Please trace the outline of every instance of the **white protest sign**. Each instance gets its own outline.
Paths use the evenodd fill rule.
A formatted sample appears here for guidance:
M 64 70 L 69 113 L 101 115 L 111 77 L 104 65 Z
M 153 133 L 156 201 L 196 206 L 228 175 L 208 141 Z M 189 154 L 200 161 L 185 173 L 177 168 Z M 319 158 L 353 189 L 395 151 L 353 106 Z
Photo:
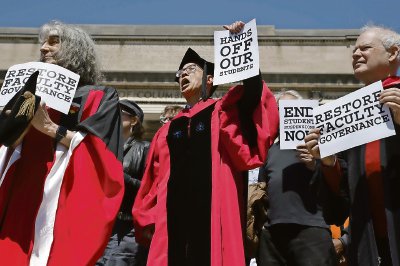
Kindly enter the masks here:
M 9 68 L 4 79 L 3 85 L 0 91 L 0 108 L 6 105 L 17 92 L 22 89 L 25 83 L 28 79 L 35 71 L 39 71 L 39 75 L 37 80 L 36 95 L 41 96 L 42 100 L 51 108 L 67 114 L 74 96 L 76 89 L 78 85 L 80 76 L 64 68 L 57 65 L 39 62 L 30 62 L 28 63 L 20 64 L 12 66 Z
M 389 108 L 380 104 L 379 99 L 380 93 L 383 89 L 381 80 L 324 105 L 314 108 L 313 113 L 315 121 L 315 127 L 320 128 L 321 134 L 319 141 L 319 146 L 322 159 L 323 158 L 341 151 L 373 141 L 391 136 L 396 134 Z
M 295 149 L 297 145 L 304 144 L 304 137 L 308 134 L 309 130 L 314 128 L 313 108 L 319 105 L 318 100 L 279 100 L 280 131 L 280 149 Z
M 216 85 L 238 81 L 255 76 L 259 74 L 259 56 L 256 20 L 254 19 L 246 24 L 241 32 L 237 34 L 231 34 L 229 30 L 221 31 L 214 31 L 214 55 L 215 63 L 213 84 Z

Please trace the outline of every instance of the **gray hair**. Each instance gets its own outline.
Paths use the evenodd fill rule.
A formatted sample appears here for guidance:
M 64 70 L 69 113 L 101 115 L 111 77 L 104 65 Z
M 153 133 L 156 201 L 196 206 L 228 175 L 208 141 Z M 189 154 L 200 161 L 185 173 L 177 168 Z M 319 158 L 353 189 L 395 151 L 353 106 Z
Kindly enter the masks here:
M 382 43 L 386 50 L 390 49 L 391 47 L 396 46 L 400 48 L 400 34 L 389 28 L 384 27 L 382 26 L 378 26 L 370 24 L 365 26 L 361 28 L 360 32 L 361 34 L 368 31 L 373 31 L 379 34 Z M 397 60 L 400 61 L 400 52 L 397 57 Z
M 75 26 L 64 24 L 58 21 L 52 21 L 40 27 L 39 38 L 40 43 L 45 42 L 49 35 L 55 33 L 59 36 L 61 45 L 59 51 L 54 55 L 57 65 L 61 66 L 80 75 L 79 85 L 88 85 L 95 84 L 102 80 L 103 76 L 99 68 L 97 54 L 96 56 L 95 44 L 91 37 L 83 30 Z
M 296 98 L 297 99 L 303 99 L 303 97 L 295 90 L 290 90 L 282 89 L 280 92 L 275 95 L 276 100 L 278 103 L 280 99 L 285 95 L 290 95 Z
M 166 105 L 162 113 L 161 112 L 161 116 L 165 116 L 167 114 L 172 114 L 173 116 L 177 115 L 180 111 L 184 109 L 182 106 L 176 105 Z

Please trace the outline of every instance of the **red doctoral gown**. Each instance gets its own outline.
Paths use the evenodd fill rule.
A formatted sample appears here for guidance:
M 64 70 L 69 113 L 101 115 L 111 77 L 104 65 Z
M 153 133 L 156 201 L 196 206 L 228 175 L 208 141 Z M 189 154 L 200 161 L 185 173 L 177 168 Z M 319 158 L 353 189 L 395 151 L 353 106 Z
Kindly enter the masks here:
M 68 116 L 50 109 L 49 113 L 53 121 L 77 132 L 72 140 L 69 149 L 60 144 L 55 145 L 54 139 L 43 134 L 31 127 L 20 146 L 14 150 L 8 164 L 6 160 L 8 147 L 0 146 L 0 174 L 2 168 L 4 173 L 0 178 L 0 265 L 93 265 L 102 254 L 109 237 L 123 194 L 122 146 L 121 139 L 120 116 L 118 105 L 118 96 L 115 89 L 91 86 L 78 88 Z
M 153 139 L 150 149 L 145 172 L 133 209 L 134 222 L 138 241 L 146 242 L 143 233 L 144 227 L 155 226 L 155 231 L 151 243 L 147 265 L 158 266 L 171 264 L 168 252 L 168 238 L 173 236 L 168 234 L 168 205 L 169 182 L 171 171 L 171 161 L 175 160 L 171 154 L 168 142 L 173 137 L 179 137 L 179 131 L 171 131 L 170 128 L 174 121 L 180 121 L 186 118 L 189 122 L 194 120 L 197 114 L 208 108 L 212 110 L 210 114 L 211 170 L 211 179 L 210 250 L 210 265 L 241 266 L 245 265 L 242 230 L 245 217 L 245 206 L 244 191 L 247 187 L 247 181 L 244 177 L 243 172 L 261 166 L 266 157 L 268 149 L 277 135 L 278 125 L 278 112 L 274 96 L 263 82 L 262 86 L 260 78 L 260 94 L 262 89 L 261 99 L 252 99 L 256 104 L 252 113 L 244 119 L 252 121 L 255 129 L 253 143 L 255 144 L 250 146 L 242 131 L 238 103 L 244 94 L 245 86 L 240 85 L 231 88 L 225 96 L 219 100 L 210 99 L 198 103 L 190 109 L 185 109 L 169 123 L 160 128 Z M 196 126 L 196 130 L 201 130 L 205 126 L 200 123 Z M 192 170 L 185 175 L 195 174 Z M 190 196 L 187 201 L 191 201 Z

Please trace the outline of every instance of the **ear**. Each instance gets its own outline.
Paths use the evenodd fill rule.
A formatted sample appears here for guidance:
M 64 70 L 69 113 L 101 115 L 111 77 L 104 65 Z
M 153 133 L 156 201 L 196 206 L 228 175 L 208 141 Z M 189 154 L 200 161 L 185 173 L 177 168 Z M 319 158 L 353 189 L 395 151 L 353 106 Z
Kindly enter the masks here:
M 389 58 L 389 62 L 392 63 L 396 61 L 399 55 L 400 51 L 400 47 L 396 46 L 392 46 L 388 51 L 390 54 Z
M 134 126 L 138 123 L 139 119 L 137 116 L 133 116 L 131 117 L 131 121 L 130 121 L 132 126 Z
M 207 87 L 212 87 L 213 83 L 213 76 L 211 75 L 207 75 Z

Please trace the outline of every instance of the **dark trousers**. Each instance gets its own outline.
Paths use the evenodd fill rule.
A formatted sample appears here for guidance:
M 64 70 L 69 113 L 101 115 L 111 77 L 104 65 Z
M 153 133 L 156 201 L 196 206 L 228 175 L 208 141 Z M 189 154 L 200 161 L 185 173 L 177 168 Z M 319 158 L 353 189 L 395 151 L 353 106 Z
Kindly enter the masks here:
M 389 241 L 388 238 L 376 238 L 376 242 L 378 250 L 380 266 L 389 266 L 393 265 L 391 258 Z
M 147 261 L 148 249 L 136 243 L 134 234 L 133 223 L 132 221 L 122 221 L 117 219 L 114 226 L 112 235 L 109 241 L 102 257 L 97 261 L 96 266 L 145 266 Z
M 311 266 L 338 265 L 337 257 L 334 248 L 329 229 L 325 228 L 305 226 L 294 224 L 278 224 L 272 226 L 267 229 L 264 227 L 261 234 L 259 249 L 257 260 L 257 265 L 260 266 L 288 265 Z

